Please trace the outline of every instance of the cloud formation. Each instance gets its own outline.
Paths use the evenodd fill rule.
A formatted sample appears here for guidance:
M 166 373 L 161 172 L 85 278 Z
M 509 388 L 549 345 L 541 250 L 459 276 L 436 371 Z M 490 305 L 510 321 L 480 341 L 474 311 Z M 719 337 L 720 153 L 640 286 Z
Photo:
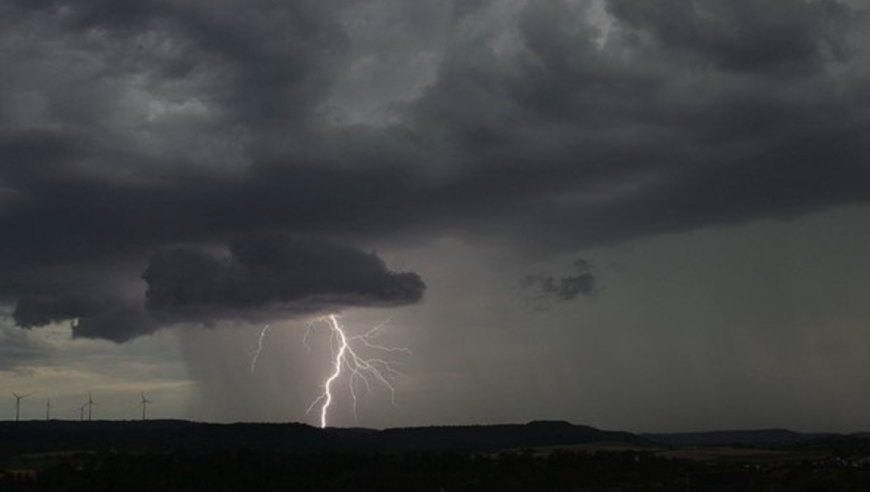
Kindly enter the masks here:
M 527 300 L 535 309 L 545 309 L 559 302 L 573 301 L 581 295 L 588 297 L 595 295 L 596 291 L 596 278 L 591 272 L 591 264 L 584 259 L 576 259 L 573 264 L 576 271 L 575 275 L 569 275 L 558 278 L 554 276 L 545 274 L 530 274 L 523 277 L 518 281 L 518 286 L 532 294 Z
M 0 270 L 0 303 L 19 306 L 22 326 L 82 313 L 74 335 L 123 339 L 149 331 L 140 274 L 149 257 L 149 312 L 164 320 L 193 319 L 202 305 L 220 305 L 219 314 L 254 317 L 254 309 L 304 311 L 301 290 L 254 273 L 241 255 L 226 265 L 204 249 L 264 230 L 359 244 L 391 245 L 408 239 L 422 243 L 448 235 L 530 251 L 541 256 L 618 243 L 656 234 L 725 225 L 766 217 L 787 217 L 870 200 L 868 69 L 868 11 L 860 2 L 829 0 L 690 0 L 665 4 L 619 0 L 489 1 L 261 1 L 142 1 L 128 6 L 105 0 L 9 1 L 0 10 L 0 143 Z M 310 304 L 347 304 L 353 293 L 318 284 Z M 536 284 L 555 296 L 584 292 L 584 278 L 565 284 L 544 278 Z M 187 268 L 204 275 L 231 275 L 219 289 L 176 277 Z M 134 329 L 108 328 L 121 313 L 135 313 Z M 357 302 L 392 302 L 391 294 L 374 295 L 367 284 Z M 76 295 L 100 301 L 101 307 L 67 305 Z M 342 280 L 357 279 L 360 259 Z
M 146 294 L 148 311 L 154 318 L 166 323 L 189 322 L 212 322 L 224 319 L 245 319 L 251 321 L 331 311 L 353 306 L 396 306 L 420 302 L 426 285 L 415 273 L 395 273 L 388 270 L 384 262 L 374 254 L 346 246 L 318 240 L 293 238 L 281 235 L 267 235 L 240 240 L 230 246 L 229 256 L 223 257 L 195 248 L 178 248 L 155 254 L 142 276 L 149 285 Z
M 13 313 L 13 319 L 17 325 L 23 328 L 29 328 L 46 325 L 57 322 L 78 318 L 87 318 L 105 310 L 108 303 L 80 296 L 66 296 L 53 298 L 24 298 L 18 302 Z
M 159 329 L 159 325 L 147 315 L 141 302 L 135 299 L 119 299 L 115 298 L 95 299 L 82 296 L 62 295 L 55 297 L 26 297 L 19 300 L 12 315 L 13 320 L 17 326 L 27 329 L 45 326 L 52 323 L 71 321 L 72 334 L 73 338 L 98 338 L 110 340 L 119 343 L 127 341 L 136 337 L 152 333 Z

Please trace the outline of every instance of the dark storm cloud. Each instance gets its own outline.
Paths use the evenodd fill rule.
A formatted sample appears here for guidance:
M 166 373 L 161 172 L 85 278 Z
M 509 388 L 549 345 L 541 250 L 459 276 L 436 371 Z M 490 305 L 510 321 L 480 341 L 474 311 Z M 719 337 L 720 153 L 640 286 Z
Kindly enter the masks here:
M 292 238 L 282 235 L 266 235 L 241 240 L 231 244 L 229 257 L 221 257 L 199 249 L 183 248 L 169 250 L 154 255 L 142 276 L 148 284 L 147 307 L 153 317 L 163 322 L 211 322 L 223 319 L 261 320 L 265 318 L 293 316 L 336 310 L 352 306 L 396 306 L 415 303 L 421 300 L 425 286 L 417 274 L 391 272 L 377 255 L 346 246 L 317 240 Z
M 732 2 L 700 0 L 677 2 L 607 2 L 613 22 L 605 39 L 575 2 L 530 2 L 518 15 L 513 36 L 520 48 L 506 54 L 493 50 L 488 40 L 463 39 L 447 52 L 438 80 L 411 110 L 421 131 L 438 136 L 461 148 L 463 180 L 453 189 L 490 207 L 511 213 L 493 217 L 490 226 L 522 233 L 533 249 L 554 250 L 606 244 L 655 233 L 737 222 L 770 215 L 790 215 L 868 199 L 870 194 L 858 184 L 870 178 L 867 160 L 870 148 L 860 136 L 870 128 L 866 117 L 859 114 L 869 101 L 861 94 L 868 81 L 859 27 L 867 18 L 838 2 Z
M 127 299 L 113 302 L 103 310 L 91 316 L 78 317 L 72 324 L 72 334 L 74 338 L 106 339 L 119 343 L 125 342 L 137 337 L 153 333 L 161 327 L 147 312 L 139 299 L 131 300 Z
M 401 2 L 370 0 L 388 21 L 368 29 L 345 17 L 360 8 L 358 2 L 278 1 L 269 2 L 141 1 L 4 1 L 0 13 L 0 173 L 0 269 L 0 300 L 11 306 L 23 299 L 68 299 L 73 294 L 111 300 L 112 308 L 81 319 L 75 334 L 122 340 L 148 331 L 135 284 L 148 256 L 176 244 L 221 244 L 254 231 L 271 230 L 369 244 L 452 235 L 520 247 L 539 254 L 603 245 L 650 235 L 739 222 L 767 216 L 790 216 L 868 200 L 870 110 L 866 12 L 841 2 L 822 0 L 634 2 L 611 0 L 604 4 L 611 18 L 607 32 L 589 16 L 588 1 L 529 2 L 512 11 L 514 2 L 463 1 L 441 10 L 435 1 L 412 9 Z M 383 92 L 352 87 L 360 65 L 418 58 L 432 61 L 434 78 L 397 104 Z M 328 112 L 339 80 L 347 94 L 376 94 L 394 119 L 351 125 L 332 124 Z M 216 268 L 197 249 L 153 256 L 158 263 L 186 254 Z M 267 296 L 235 305 L 241 312 L 273 299 Z M 581 281 L 566 284 L 564 292 L 583 292 Z M 552 292 L 564 291 L 553 277 Z M 128 325 L 116 320 L 130 313 Z
M 662 52 L 672 56 L 687 56 L 693 59 L 690 63 L 709 65 L 717 69 L 757 74 L 818 71 L 823 66 L 825 54 L 840 53 L 843 44 L 837 30 L 849 25 L 849 10 L 836 1 L 824 0 L 804 2 L 789 0 L 775 0 L 764 2 L 730 2 L 726 0 L 710 0 L 674 2 L 635 2 L 628 0 L 610 0 L 607 5 L 610 12 L 627 26 L 651 36 Z
M 12 1 L 7 7 L 9 16 L 15 21 L 42 27 L 48 25 L 55 36 L 69 36 L 69 44 L 90 43 L 95 54 L 119 65 L 102 75 L 112 77 L 126 73 L 144 76 L 155 84 L 188 79 L 197 80 L 203 75 L 220 79 L 221 86 L 210 86 L 212 93 L 203 95 L 224 106 L 232 116 L 232 123 L 267 127 L 295 117 L 302 118 L 329 88 L 331 78 L 328 74 L 333 57 L 341 56 L 346 46 L 342 30 L 332 12 L 320 2 L 307 0 L 281 1 L 274 0 L 259 2 L 255 5 L 233 1 L 166 1 L 116 2 L 109 0 L 57 0 L 53 1 Z
M 489 4 L 491 0 L 455 0 L 453 4 L 453 9 L 452 16 L 454 22 L 460 21 L 465 17 L 474 13 Z
M 592 266 L 585 260 L 579 259 L 574 262 L 575 274 L 561 277 L 545 274 L 530 274 L 523 277 L 519 280 L 517 286 L 531 294 L 527 300 L 535 309 L 545 309 L 555 303 L 575 300 L 581 295 L 590 297 L 596 294 L 595 276 L 590 272 Z
M 72 326 L 72 334 L 74 338 L 101 338 L 120 343 L 136 337 L 152 333 L 158 329 L 159 325 L 147 315 L 141 302 L 136 300 L 98 299 L 72 295 L 66 295 L 52 298 L 42 297 L 27 297 L 19 300 L 13 313 L 12 317 L 16 325 L 22 328 L 31 328 L 44 326 L 54 323 L 70 321 Z
M 55 298 L 24 298 L 19 301 L 13 314 L 13 319 L 17 325 L 23 328 L 29 328 L 48 325 L 48 324 L 77 318 L 93 316 L 105 310 L 107 306 L 106 302 L 83 297 L 66 296 Z

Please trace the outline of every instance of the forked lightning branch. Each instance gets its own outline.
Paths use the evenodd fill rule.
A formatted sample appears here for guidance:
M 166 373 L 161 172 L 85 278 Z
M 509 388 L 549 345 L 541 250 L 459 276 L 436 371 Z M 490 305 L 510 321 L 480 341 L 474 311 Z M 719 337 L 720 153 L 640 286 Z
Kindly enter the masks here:
M 359 349 L 367 349 L 384 354 L 399 352 L 410 354 L 410 350 L 406 348 L 384 346 L 374 342 L 381 333 L 384 323 L 376 326 L 364 334 L 349 336 L 336 315 L 328 315 L 309 323 L 304 341 L 307 346 L 307 336 L 316 325 L 325 324 L 331 332 L 330 341 L 332 352 L 332 372 L 323 385 L 323 393 L 312 402 L 306 413 L 310 412 L 320 404 L 320 425 L 322 429 L 328 426 L 328 414 L 334 399 L 334 385 L 340 378 L 345 377 L 347 382 L 347 388 L 352 400 L 353 410 L 355 415 L 360 390 L 364 388 L 371 393 L 373 384 L 380 384 L 390 392 L 391 403 L 395 404 L 395 389 L 391 381 L 398 374 L 392 361 L 381 358 L 367 358 L 360 355 Z
M 363 352 L 379 353 L 383 356 L 398 352 L 410 355 L 411 350 L 401 347 L 389 347 L 375 342 L 382 333 L 385 322 L 360 335 L 349 335 L 337 315 L 328 315 L 309 322 L 302 342 L 311 353 L 311 348 L 307 341 L 311 332 L 321 326 L 325 326 L 330 332 L 329 343 L 331 351 L 331 372 L 322 385 L 323 391 L 308 407 L 306 415 L 319 408 L 319 418 L 321 429 L 328 426 L 329 412 L 335 401 L 336 393 L 341 390 L 340 383 L 344 381 L 352 402 L 353 412 L 355 416 L 361 390 L 371 393 L 377 384 L 389 392 L 391 401 L 395 405 L 395 389 L 392 382 L 398 373 L 395 367 L 395 362 L 381 357 L 366 357 Z M 260 333 L 257 349 L 251 361 L 251 374 L 255 372 L 256 364 L 263 347 L 263 341 L 269 326 L 267 325 Z

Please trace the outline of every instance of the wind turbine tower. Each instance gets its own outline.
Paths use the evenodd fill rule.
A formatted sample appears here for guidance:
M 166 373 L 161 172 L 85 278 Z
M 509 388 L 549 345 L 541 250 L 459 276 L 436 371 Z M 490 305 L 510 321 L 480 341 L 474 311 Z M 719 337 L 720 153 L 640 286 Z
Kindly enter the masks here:
M 50 411 L 52 406 L 51 403 L 50 399 L 47 399 L 46 408 L 46 421 L 49 421 L 50 419 Z
M 15 417 L 16 422 L 18 422 L 20 418 L 20 404 L 21 400 L 29 396 L 29 394 L 19 395 L 14 392 L 12 392 L 12 393 L 16 399 L 16 419 Z
M 141 394 L 141 401 L 140 405 L 142 408 L 142 420 L 146 420 L 146 412 L 147 404 L 152 402 L 146 398 L 143 391 Z
M 89 398 L 87 402 L 85 404 L 88 408 L 88 421 L 90 422 L 92 419 L 92 408 L 96 403 L 93 401 L 91 393 L 89 391 Z

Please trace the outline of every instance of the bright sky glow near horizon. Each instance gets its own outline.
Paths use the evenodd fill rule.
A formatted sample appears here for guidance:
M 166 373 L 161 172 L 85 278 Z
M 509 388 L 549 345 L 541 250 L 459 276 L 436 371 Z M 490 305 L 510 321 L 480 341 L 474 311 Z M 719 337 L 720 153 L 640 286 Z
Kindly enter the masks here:
M 0 143 L 0 394 L 0 420 L 14 418 L 16 394 L 30 393 L 21 403 L 22 419 L 43 419 L 48 398 L 54 418 L 76 419 L 90 391 L 95 419 L 141 419 L 141 394 L 148 396 L 148 417 L 224 422 L 303 422 L 319 426 L 319 413 L 306 411 L 332 372 L 328 329 L 305 334 L 309 321 L 336 312 L 349 336 L 361 336 L 385 321 L 376 344 L 412 352 L 389 354 L 396 371 L 389 388 L 361 390 L 355 415 L 346 390 L 333 395 L 330 425 L 370 427 L 502 423 L 552 419 L 634 432 L 780 427 L 809 431 L 870 431 L 870 139 L 870 3 L 863 0 L 540 0 L 289 0 L 261 1 L 147 0 L 123 4 L 109 0 L 0 1 Z

